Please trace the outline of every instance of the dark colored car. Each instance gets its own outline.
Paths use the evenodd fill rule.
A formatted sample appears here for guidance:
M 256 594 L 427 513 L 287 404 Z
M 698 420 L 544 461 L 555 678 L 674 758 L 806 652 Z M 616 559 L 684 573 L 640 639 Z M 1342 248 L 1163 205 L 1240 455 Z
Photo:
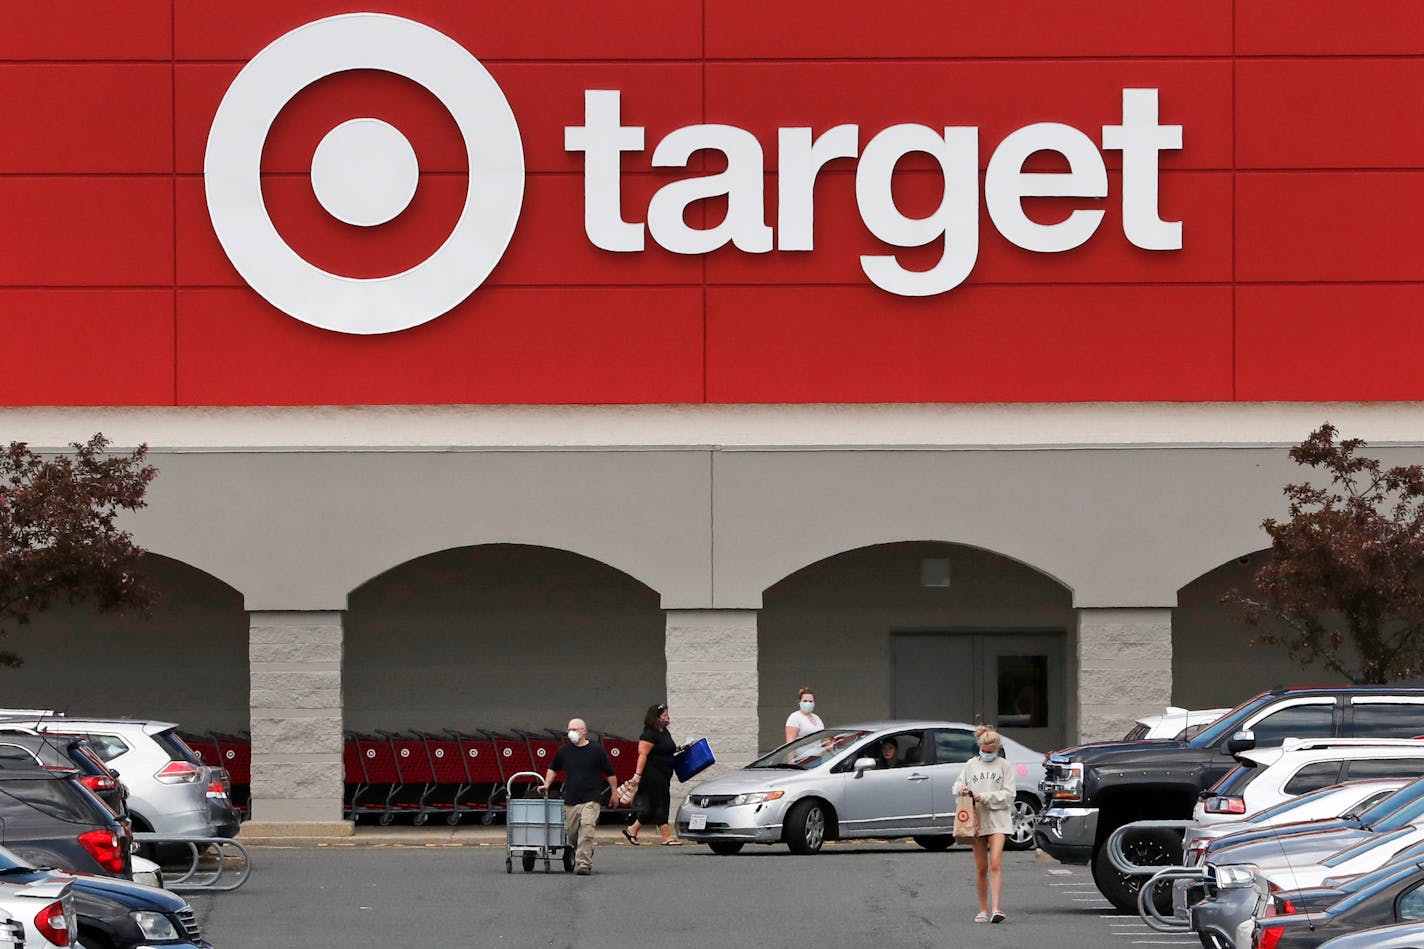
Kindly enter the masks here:
M 128 878 L 131 874 L 130 835 L 107 806 L 73 777 L 73 773 L 23 766 L 0 769 L 0 843 L 34 865 L 97 875 Z
M 37 760 L 45 769 L 74 769 L 80 782 L 102 800 L 120 818 L 127 817 L 126 790 L 116 774 L 108 768 L 90 746 L 86 739 L 61 736 L 13 733 L 0 733 L 0 766 L 13 761 L 24 762 Z
M 1376 878 L 1371 885 L 1363 887 L 1321 912 L 1305 912 L 1263 919 L 1258 922 L 1255 942 L 1259 949 L 1314 949 L 1333 937 L 1391 924 L 1424 921 L 1424 861 L 1395 865 L 1392 872 Z
M 1234 755 L 1252 748 L 1279 746 L 1286 737 L 1311 738 L 1351 737 L 1410 738 L 1424 733 L 1424 689 L 1391 686 L 1379 687 L 1279 689 L 1252 697 L 1186 741 L 1131 741 L 1103 742 L 1064 749 L 1049 755 L 1042 790 L 1048 805 L 1037 824 L 1035 838 L 1040 848 L 1062 863 L 1090 863 L 1097 888 L 1120 910 L 1133 913 L 1144 877 L 1121 874 L 1112 864 L 1104 844 L 1117 827 L 1144 819 L 1189 819 L 1200 794 L 1237 764 Z M 1167 828 L 1135 831 L 1123 844 L 1137 865 L 1175 865 L 1181 858 L 1182 833 Z
M 70 881 L 77 918 L 78 945 L 83 949 L 139 949 L 151 946 L 198 949 L 212 949 L 203 939 L 193 911 L 184 899 L 167 891 L 122 880 L 81 876 L 69 876 L 33 867 L 13 852 L 0 847 L 0 883 L 28 883 L 53 878 Z
M 208 813 L 213 825 L 215 837 L 235 838 L 240 828 L 240 818 L 237 810 L 232 801 L 232 788 L 230 774 L 224 767 L 209 767 L 207 791 Z

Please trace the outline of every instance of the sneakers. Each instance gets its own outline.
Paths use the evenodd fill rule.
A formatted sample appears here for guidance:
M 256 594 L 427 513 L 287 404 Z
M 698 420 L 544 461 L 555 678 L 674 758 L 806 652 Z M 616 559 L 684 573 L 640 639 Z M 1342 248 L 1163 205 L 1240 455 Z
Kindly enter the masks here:
M 585 865 L 578 865 L 575 870 L 575 875 L 591 875 L 592 871 L 591 866 Z

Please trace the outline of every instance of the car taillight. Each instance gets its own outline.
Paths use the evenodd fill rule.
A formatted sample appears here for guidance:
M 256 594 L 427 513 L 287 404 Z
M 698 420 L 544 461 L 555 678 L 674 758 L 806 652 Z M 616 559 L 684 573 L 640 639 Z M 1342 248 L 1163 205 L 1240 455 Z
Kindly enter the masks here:
M 1288 899 L 1280 899 L 1280 912 L 1287 915 L 1296 913 L 1297 910 L 1292 900 Z
M 209 782 L 206 791 L 207 798 L 226 798 L 227 792 L 222 782 L 216 779 Z
M 35 917 L 35 927 L 44 938 L 54 945 L 66 947 L 71 946 L 74 933 L 62 903 L 57 901 L 46 906 Z
M 1258 929 L 1255 945 L 1256 949 L 1275 949 L 1284 934 L 1284 926 L 1263 926 Z
M 200 766 L 181 760 L 171 762 L 155 774 L 155 778 L 162 783 L 171 784 L 191 783 L 196 781 L 202 776 L 203 770 Z
M 80 835 L 77 840 L 104 870 L 120 875 L 124 870 L 124 851 L 119 836 L 109 830 L 93 830 Z
M 1232 796 L 1215 796 L 1207 800 L 1205 808 L 1207 813 L 1244 814 L 1246 810 L 1243 798 Z
M 96 792 L 108 792 L 117 789 L 117 782 L 112 776 L 90 775 L 84 775 L 80 780 L 83 785 L 90 790 Z

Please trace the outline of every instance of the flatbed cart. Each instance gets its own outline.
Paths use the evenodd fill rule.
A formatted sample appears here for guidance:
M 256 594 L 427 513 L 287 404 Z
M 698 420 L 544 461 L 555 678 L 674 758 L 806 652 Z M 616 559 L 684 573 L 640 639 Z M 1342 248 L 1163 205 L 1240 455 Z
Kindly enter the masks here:
M 511 775 L 506 783 L 507 801 L 507 842 L 506 873 L 513 873 L 514 857 L 519 855 L 525 872 L 531 872 L 538 860 L 543 860 L 545 872 L 550 872 L 552 858 L 561 852 L 563 868 L 567 872 L 573 872 L 575 865 L 574 847 L 569 845 L 565 833 L 563 803 L 561 798 L 535 797 L 514 798 L 513 786 L 517 779 L 528 778 L 542 785 L 543 777 L 536 772 L 526 771 Z

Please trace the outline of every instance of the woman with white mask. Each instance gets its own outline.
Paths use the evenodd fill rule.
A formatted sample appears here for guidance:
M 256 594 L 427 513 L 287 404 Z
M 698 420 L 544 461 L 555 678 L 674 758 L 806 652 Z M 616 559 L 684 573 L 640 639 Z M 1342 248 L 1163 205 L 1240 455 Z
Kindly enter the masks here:
M 802 687 L 799 692 L 798 700 L 799 708 L 788 717 L 785 726 L 785 741 L 790 742 L 800 737 L 822 730 L 824 725 L 820 717 L 813 713 L 816 706 L 814 691 L 808 687 Z
M 1002 884 L 1002 852 L 1008 835 L 1013 829 L 1013 803 L 1016 797 L 1015 768 L 1001 755 L 1002 739 L 998 732 L 985 725 L 976 729 L 977 754 L 966 762 L 950 793 L 956 795 L 967 794 L 973 798 L 977 832 L 972 842 L 975 861 L 976 883 L 979 911 L 975 918 L 976 923 L 1002 923 L 1007 917 L 1000 907 Z

